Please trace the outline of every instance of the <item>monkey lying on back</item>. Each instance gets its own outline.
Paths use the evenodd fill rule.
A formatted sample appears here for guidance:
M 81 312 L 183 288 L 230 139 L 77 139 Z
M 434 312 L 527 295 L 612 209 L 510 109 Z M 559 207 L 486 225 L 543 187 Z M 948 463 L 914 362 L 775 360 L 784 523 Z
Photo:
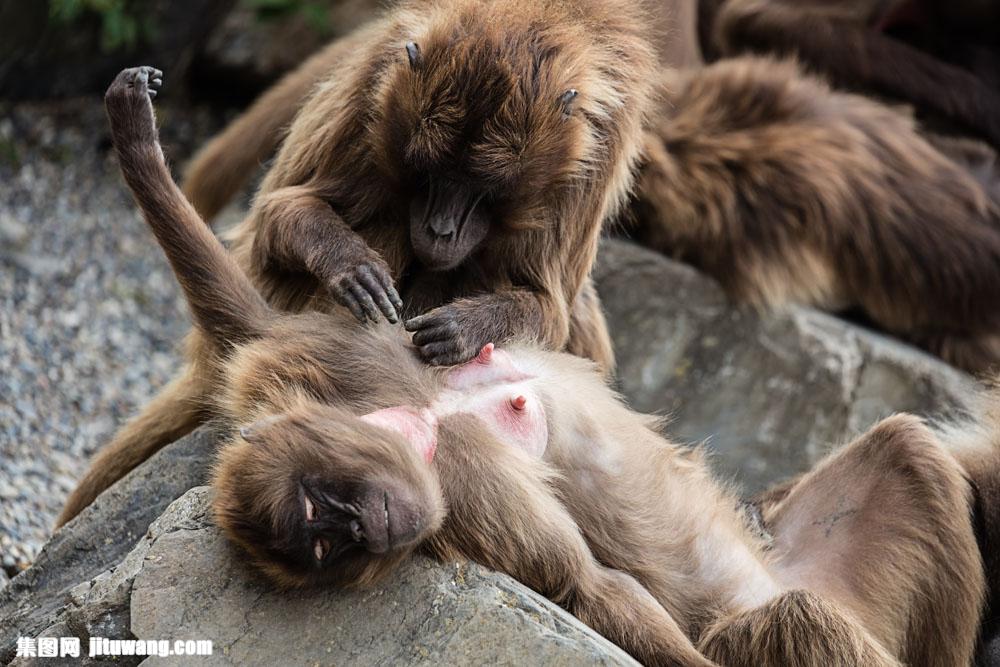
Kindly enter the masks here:
M 105 97 L 114 141 L 125 177 L 181 283 L 208 349 L 196 359 L 218 395 L 217 409 L 234 427 L 215 470 L 215 512 L 220 525 L 274 580 L 283 585 L 370 583 L 418 548 L 442 558 L 468 558 L 513 576 L 558 603 L 646 664 L 695 665 L 825 665 L 968 664 L 973 651 L 984 590 L 982 564 L 972 527 L 968 470 L 986 476 L 997 471 L 998 442 L 964 458 L 964 469 L 916 418 L 894 416 L 821 464 L 765 510 L 776 545 L 770 550 L 749 530 L 734 498 L 713 481 L 700 452 L 680 449 L 659 435 L 655 419 L 629 411 L 607 386 L 591 361 L 519 345 L 502 352 L 487 344 L 474 360 L 450 370 L 426 366 L 402 333 L 384 323 L 367 330 L 342 313 L 283 314 L 268 306 L 172 183 L 159 146 L 146 82 L 159 86 L 159 72 L 141 67 L 121 73 Z
M 469 360 L 486 343 L 529 337 L 550 348 L 588 356 L 610 373 L 614 356 L 590 274 L 603 221 L 618 210 L 629 191 L 641 144 L 641 125 L 649 105 L 654 59 L 643 14 L 634 0 L 560 0 L 542 3 L 523 0 L 406 2 L 328 51 L 322 65 L 306 64 L 308 75 L 322 81 L 297 117 L 244 222 L 232 232 L 232 254 L 270 304 L 284 311 L 331 310 L 341 304 L 361 320 L 404 320 L 424 361 L 445 366 Z M 166 388 L 99 453 L 57 522 L 66 522 L 136 464 L 203 421 L 210 402 L 208 381 L 192 368 Z M 270 128 L 266 125 L 243 129 L 236 143 L 259 148 Z M 281 86 L 267 100 L 298 108 L 301 95 L 290 101 Z M 219 179 L 231 178 L 226 166 L 207 166 Z M 196 351 L 206 346 L 197 330 L 189 346 Z

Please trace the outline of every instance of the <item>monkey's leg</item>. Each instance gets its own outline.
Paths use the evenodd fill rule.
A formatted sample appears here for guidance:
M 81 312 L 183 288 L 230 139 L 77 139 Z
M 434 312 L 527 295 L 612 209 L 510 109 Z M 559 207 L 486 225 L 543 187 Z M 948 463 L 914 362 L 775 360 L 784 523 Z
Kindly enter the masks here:
M 889 667 L 901 664 L 867 634 L 856 621 L 828 601 L 807 591 L 797 590 L 785 593 L 752 610 L 721 619 L 707 628 L 699 642 L 699 649 L 709 658 L 728 667 L 826 667 L 832 665 L 867 667 Z
M 444 558 L 464 557 L 509 575 L 569 610 L 573 614 L 646 665 L 711 665 L 697 652 L 676 622 L 636 579 L 597 563 L 572 518 L 554 494 L 547 478 L 552 474 L 542 462 L 492 439 L 478 424 L 467 424 L 459 437 L 440 442 L 435 460 L 449 512 L 441 531 L 430 542 L 431 551 Z
M 975 131 L 996 146 L 1000 146 L 1000 95 L 966 70 L 943 62 L 924 52 L 855 22 L 824 15 L 823 9 L 802 8 L 793 3 L 770 0 L 730 0 L 720 12 L 715 33 L 725 55 L 736 55 L 747 50 L 794 55 L 842 85 L 867 87 L 888 93 L 926 109 L 931 109 Z
M 280 143 L 287 128 L 315 85 L 336 70 L 338 66 L 365 43 L 369 30 L 361 29 L 350 36 L 331 44 L 312 56 L 270 88 L 246 111 L 197 153 L 188 166 L 182 184 L 183 192 L 204 220 L 209 223 L 232 198 L 252 174 L 275 150 Z
M 257 267 L 309 272 L 342 304 L 350 310 L 359 321 L 376 320 L 383 316 L 390 322 L 397 322 L 403 305 L 394 285 L 392 273 L 386 261 L 338 216 L 327 202 L 306 186 L 293 186 L 272 192 L 259 202 L 256 211 L 258 230 L 253 247 Z
M 805 589 L 833 603 L 862 625 L 872 637 L 906 664 L 968 665 L 972 659 L 985 588 L 983 566 L 972 524 L 970 487 L 959 464 L 917 418 L 904 415 L 886 419 L 852 444 L 835 453 L 800 480 L 779 503 L 765 512 L 765 519 L 774 537 L 774 576 L 790 589 Z
M 56 522 L 56 528 L 62 526 L 82 511 L 102 492 L 162 448 L 189 433 L 205 421 L 207 414 L 205 407 L 206 384 L 194 369 L 189 368 L 169 384 L 136 416 L 126 423 L 116 434 L 113 440 L 94 456 L 87 471 L 67 500 L 63 510 Z

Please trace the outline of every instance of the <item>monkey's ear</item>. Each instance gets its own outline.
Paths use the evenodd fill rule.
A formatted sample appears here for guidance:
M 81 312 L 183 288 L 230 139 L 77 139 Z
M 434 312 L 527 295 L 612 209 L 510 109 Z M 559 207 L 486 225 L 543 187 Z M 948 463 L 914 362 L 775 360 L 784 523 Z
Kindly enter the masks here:
M 414 69 L 418 69 L 422 63 L 422 54 L 419 47 L 416 43 L 411 41 L 412 42 L 407 42 L 405 46 L 411 68 Z
M 239 432 L 240 436 L 248 442 L 253 443 L 260 442 L 260 435 L 269 427 L 283 420 L 286 416 L 279 414 L 269 415 L 259 419 L 251 424 L 240 427 Z
M 362 416 L 361 420 L 378 427 L 398 433 L 415 448 L 428 464 L 433 458 L 437 444 L 437 421 L 435 416 L 426 409 L 419 412 L 412 408 L 403 406 L 382 409 Z
M 573 112 L 575 105 L 575 101 L 578 95 L 578 91 L 575 89 L 569 89 L 560 96 L 558 100 L 558 103 L 563 113 L 564 118 L 568 118 Z

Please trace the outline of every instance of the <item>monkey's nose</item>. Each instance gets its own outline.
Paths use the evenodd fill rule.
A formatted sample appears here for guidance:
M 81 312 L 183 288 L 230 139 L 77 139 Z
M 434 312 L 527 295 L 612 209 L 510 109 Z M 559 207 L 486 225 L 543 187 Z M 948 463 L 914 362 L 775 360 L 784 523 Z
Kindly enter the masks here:
M 429 226 L 436 236 L 443 239 L 449 239 L 454 236 L 458 225 L 458 221 L 454 216 L 438 215 L 433 215 L 429 222 Z

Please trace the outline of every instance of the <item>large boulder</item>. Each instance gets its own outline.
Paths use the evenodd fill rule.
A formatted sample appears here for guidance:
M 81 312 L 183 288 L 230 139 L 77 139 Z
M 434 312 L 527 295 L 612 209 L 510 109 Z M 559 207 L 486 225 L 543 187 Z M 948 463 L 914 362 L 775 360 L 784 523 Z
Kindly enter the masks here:
M 192 490 L 153 523 L 172 499 L 205 482 L 217 438 L 205 428 L 160 452 L 99 498 L 94 505 L 53 536 L 33 566 L 15 578 L 0 595 L 0 662 L 12 658 L 17 636 L 142 637 L 212 639 L 216 652 L 209 662 L 280 663 L 292 645 L 301 663 L 490 663 L 620 664 L 629 658 L 558 609 L 510 579 L 468 564 L 437 564 L 417 558 L 373 591 L 278 593 L 257 579 L 211 524 L 206 509 L 208 490 Z M 722 475 L 737 479 L 748 493 L 807 468 L 831 446 L 849 439 L 880 417 L 905 409 L 929 416 L 955 411 L 975 385 L 969 378 L 911 348 L 820 313 L 798 308 L 766 316 L 730 305 L 716 284 L 690 269 L 622 241 L 605 242 L 596 274 L 618 352 L 620 387 L 633 406 L 673 417 L 669 429 L 677 441 L 709 444 Z
M 101 495 L 91 506 L 53 535 L 29 568 L 12 579 L 8 586 L 0 590 L 0 664 L 12 659 L 17 636 L 35 636 L 64 618 L 73 599 L 71 591 L 120 563 L 146 533 L 150 524 L 162 514 L 169 504 L 193 487 L 205 484 L 217 439 L 212 427 L 208 426 L 162 450 Z M 112 626 L 126 633 L 98 635 L 112 637 L 127 636 L 128 624 L 119 622 Z
M 412 559 L 376 587 L 360 591 L 321 589 L 290 592 L 277 590 L 258 579 L 210 520 L 210 488 L 197 486 L 178 499 L 155 521 L 121 562 L 70 590 L 60 611 L 38 634 L 45 637 L 80 636 L 85 648 L 88 637 L 210 640 L 212 655 L 195 659 L 203 665 L 350 664 L 470 664 L 635 665 L 627 655 L 580 623 L 575 618 L 509 578 L 468 563 L 438 564 L 420 556 Z M 137 665 L 143 658 L 128 655 L 114 660 L 117 665 Z M 192 657 L 173 656 L 165 664 L 191 664 Z M 45 660 L 18 659 L 13 665 L 48 664 Z M 83 664 L 102 664 L 106 661 L 86 657 Z
M 717 284 L 689 267 L 623 241 L 605 242 L 596 271 L 597 284 L 608 318 L 617 355 L 620 389 L 636 409 L 670 416 L 668 431 L 676 441 L 708 444 L 720 473 L 737 481 L 748 494 L 809 468 L 834 446 L 850 441 L 879 419 L 903 410 L 927 417 L 955 414 L 976 386 L 970 377 L 907 345 L 814 310 L 793 307 L 779 313 L 760 314 L 749 308 L 734 307 Z

